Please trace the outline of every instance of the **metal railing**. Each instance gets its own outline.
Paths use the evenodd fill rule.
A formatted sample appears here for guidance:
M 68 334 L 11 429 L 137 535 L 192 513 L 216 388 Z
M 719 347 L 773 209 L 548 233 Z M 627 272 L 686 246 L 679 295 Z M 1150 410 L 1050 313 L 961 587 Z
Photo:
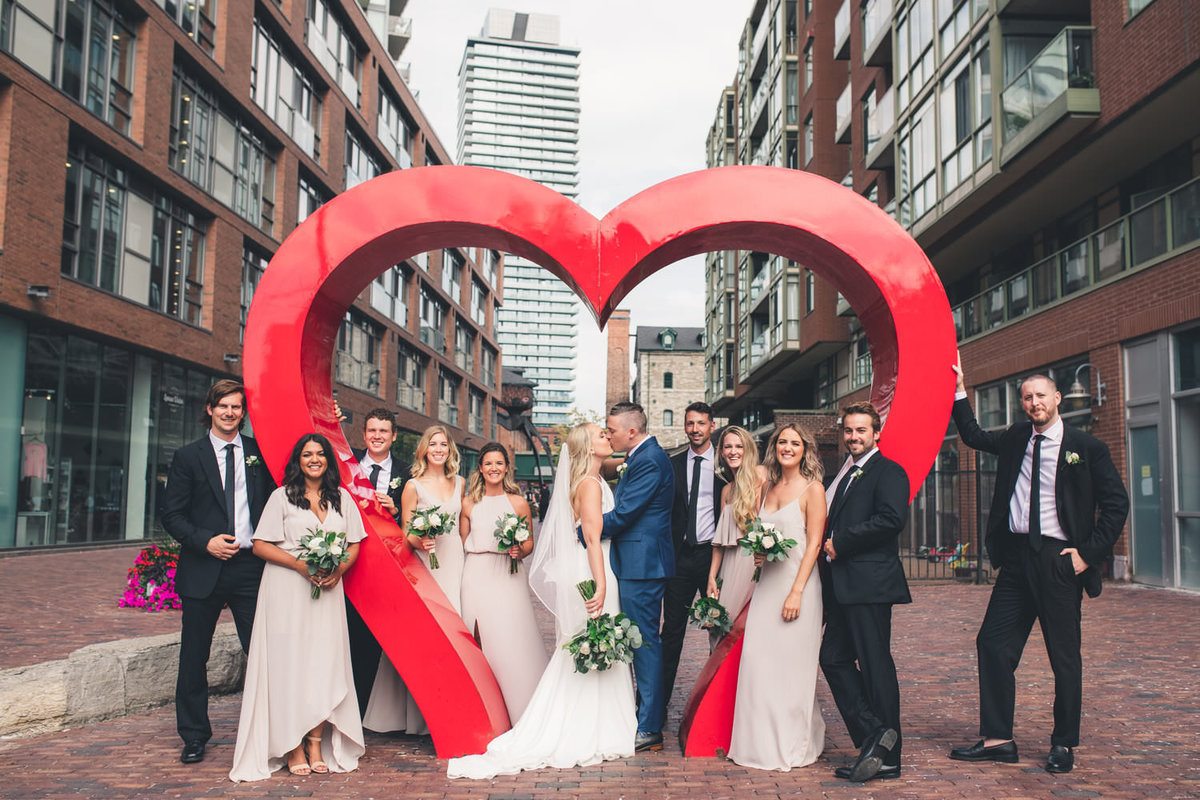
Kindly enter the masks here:
M 1068 26 L 1052 39 L 1008 85 L 1002 93 L 1001 102 L 1005 141 L 1012 138 L 1070 88 L 1091 88 L 1095 86 L 1092 52 L 1092 38 L 1095 28 Z
M 425 396 L 422 390 L 418 387 L 410 384 L 402 379 L 397 382 L 397 403 L 401 407 L 421 413 L 425 413 Z
M 837 12 L 834 21 L 834 50 L 835 54 L 841 50 L 850 35 L 850 5 L 849 0 L 844 0 Z
M 836 120 L 836 133 L 839 140 L 843 132 L 849 127 L 852 107 L 851 86 L 849 80 L 846 86 L 838 97 L 835 104 Z
M 442 331 L 422 323 L 419 336 L 421 342 L 426 345 L 431 347 L 439 353 L 444 353 L 446 337 Z
M 1106 280 L 1200 241 L 1200 178 L 1196 178 L 1042 260 L 1032 266 L 954 307 L 952 311 L 959 341 L 967 339 L 1053 304 Z
M 865 55 L 868 49 L 875 41 L 880 32 L 889 28 L 892 14 L 892 0 L 869 0 L 862 8 L 863 49 Z

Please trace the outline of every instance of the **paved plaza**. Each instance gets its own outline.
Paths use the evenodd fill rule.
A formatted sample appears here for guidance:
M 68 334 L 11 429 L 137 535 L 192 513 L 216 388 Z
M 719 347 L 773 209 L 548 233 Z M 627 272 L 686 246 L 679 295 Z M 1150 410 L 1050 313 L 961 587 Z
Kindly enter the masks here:
M 203 764 L 181 765 L 172 706 L 120 719 L 33 737 L 0 740 L 0 798 L 199 798 L 203 797 L 486 798 L 493 800 L 557 797 L 616 798 L 885 797 L 956 798 L 1200 798 L 1200 595 L 1109 583 L 1099 600 L 1084 600 L 1084 743 L 1076 752 L 1077 769 L 1068 776 L 1051 776 L 1040 769 L 1048 744 L 1052 679 L 1036 629 L 1018 677 L 1017 737 L 1022 763 L 973 765 L 948 760 L 949 747 L 976 739 L 976 678 L 973 640 L 990 588 L 942 581 L 913 584 L 914 605 L 897 608 L 894 627 L 905 727 L 904 773 L 900 780 L 856 786 L 833 778 L 832 770 L 852 757 L 850 744 L 822 681 L 818 688 L 829 729 L 825 754 L 815 765 L 788 773 L 759 772 L 716 759 L 684 759 L 673 744 L 686 692 L 677 692 L 668 719 L 668 747 L 664 751 L 583 769 L 528 773 L 486 781 L 449 781 L 427 738 L 367 734 L 367 752 L 357 772 L 346 775 L 274 778 L 260 783 L 235 785 L 226 778 L 232 755 L 240 696 L 220 697 L 211 702 L 215 735 Z M 72 650 L 98 641 L 177 631 L 178 612 L 149 613 L 115 608 L 125 571 L 137 550 L 120 549 L 0 558 L 0 668 L 65 657 Z M 691 684 L 706 654 L 706 637 L 691 631 L 680 670 L 680 687 Z M 779 664 L 779 681 L 788 680 L 789 665 Z

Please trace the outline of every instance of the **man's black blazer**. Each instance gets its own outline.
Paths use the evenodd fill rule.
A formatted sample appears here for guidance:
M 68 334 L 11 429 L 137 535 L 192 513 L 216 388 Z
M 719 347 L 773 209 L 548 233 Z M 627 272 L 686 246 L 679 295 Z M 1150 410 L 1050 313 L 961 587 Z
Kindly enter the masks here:
M 1084 432 L 1064 424 L 1063 438 L 1056 467 L 1055 496 L 1060 526 L 1089 567 L 1080 577 L 1089 596 L 1099 596 L 1102 586 L 1098 565 L 1106 561 L 1122 531 L 1129 507 L 1128 495 L 1105 444 Z M 1009 542 L 1009 506 L 1033 429 L 1031 421 L 1022 421 L 1003 431 L 986 431 L 979 426 L 968 399 L 955 400 L 953 418 L 963 442 L 974 449 L 998 455 L 995 491 L 990 509 L 985 545 L 993 567 L 999 567 L 1004 559 L 1006 546 Z M 1068 463 L 1068 452 L 1079 457 L 1075 463 Z
M 862 467 L 862 475 L 854 480 L 843 495 L 834 502 L 828 513 L 827 529 L 837 556 L 829 565 L 829 584 L 826 588 L 840 604 L 903 604 L 912 602 L 899 554 L 899 537 L 908 516 L 909 481 L 903 467 L 877 452 Z
M 672 511 L 672 539 L 674 548 L 678 552 L 683 545 L 688 518 L 688 510 L 687 505 L 690 492 L 690 485 L 687 479 L 687 459 L 695 455 L 689 447 L 682 452 L 672 456 L 670 460 L 674 474 L 674 491 Z M 719 517 L 721 510 L 722 490 L 728 483 L 720 475 L 714 450 L 714 466 L 712 487 L 714 524 Z
M 387 476 L 389 489 L 387 493 L 392 499 L 397 510 L 394 516 L 399 521 L 400 513 L 401 496 L 405 485 L 411 477 L 411 465 L 392 456 L 392 464 L 391 473 Z M 361 462 L 368 452 L 363 448 L 352 448 L 352 453 L 356 462 Z M 390 485 L 394 479 L 399 479 L 394 486 Z M 369 479 L 369 470 L 367 475 Z
M 225 496 L 216 455 L 209 438 L 206 434 L 203 438 L 179 448 L 174 455 L 161 505 L 161 521 L 168 534 L 181 543 L 181 554 L 176 576 L 176 590 L 182 597 L 205 598 L 213 592 L 223 562 L 208 553 L 207 544 L 214 535 L 232 533 L 233 521 L 226 519 Z M 247 465 L 246 481 L 251 524 L 256 527 L 267 500 L 276 485 L 253 438 L 241 436 Z

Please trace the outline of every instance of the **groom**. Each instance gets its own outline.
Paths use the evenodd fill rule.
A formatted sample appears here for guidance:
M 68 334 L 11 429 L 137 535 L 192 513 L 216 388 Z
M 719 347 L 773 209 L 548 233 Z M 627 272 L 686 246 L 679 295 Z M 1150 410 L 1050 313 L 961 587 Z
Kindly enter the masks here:
M 661 750 L 663 745 L 662 731 L 665 709 L 663 682 L 662 650 L 659 628 L 665 583 L 675 570 L 670 526 L 674 478 L 669 458 L 654 438 L 646 435 L 647 419 L 643 408 L 636 403 L 622 402 L 613 406 L 608 415 L 606 432 L 614 450 L 626 452 L 625 468 L 616 487 L 614 508 L 604 515 L 603 537 L 611 539 L 611 565 L 617 579 L 622 610 L 640 629 L 644 644 L 634 651 L 633 670 L 637 685 L 638 721 L 635 750 Z

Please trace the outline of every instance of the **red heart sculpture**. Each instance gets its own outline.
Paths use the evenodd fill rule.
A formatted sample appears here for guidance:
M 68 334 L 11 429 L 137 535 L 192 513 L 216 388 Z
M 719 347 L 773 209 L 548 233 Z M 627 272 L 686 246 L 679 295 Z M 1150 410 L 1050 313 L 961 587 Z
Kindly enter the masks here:
M 344 482 L 360 502 L 369 535 L 344 586 L 421 707 L 440 758 L 478 752 L 510 725 L 498 685 L 474 640 L 422 563 L 403 545 L 397 525 L 371 502 L 373 496 L 332 413 L 332 356 L 339 325 L 355 298 L 377 276 L 408 257 L 445 246 L 484 247 L 520 255 L 545 267 L 572 287 L 603 325 L 619 301 L 641 280 L 666 265 L 696 253 L 736 249 L 771 252 L 799 262 L 835 285 L 856 311 L 866 330 L 874 368 L 873 401 L 888 420 L 880 448 L 905 467 L 915 494 L 941 446 L 952 402 L 956 338 L 948 301 L 934 269 L 911 237 L 879 208 L 854 192 L 810 173 L 771 167 L 727 167 L 688 174 L 651 187 L 598 220 L 556 191 L 509 173 L 470 167 L 440 166 L 402 170 L 380 176 L 334 198 L 298 227 L 280 247 L 257 288 L 245 331 L 244 372 L 256 435 L 268 466 L 279 476 L 296 438 L 312 429 L 327 435 L 338 451 Z

